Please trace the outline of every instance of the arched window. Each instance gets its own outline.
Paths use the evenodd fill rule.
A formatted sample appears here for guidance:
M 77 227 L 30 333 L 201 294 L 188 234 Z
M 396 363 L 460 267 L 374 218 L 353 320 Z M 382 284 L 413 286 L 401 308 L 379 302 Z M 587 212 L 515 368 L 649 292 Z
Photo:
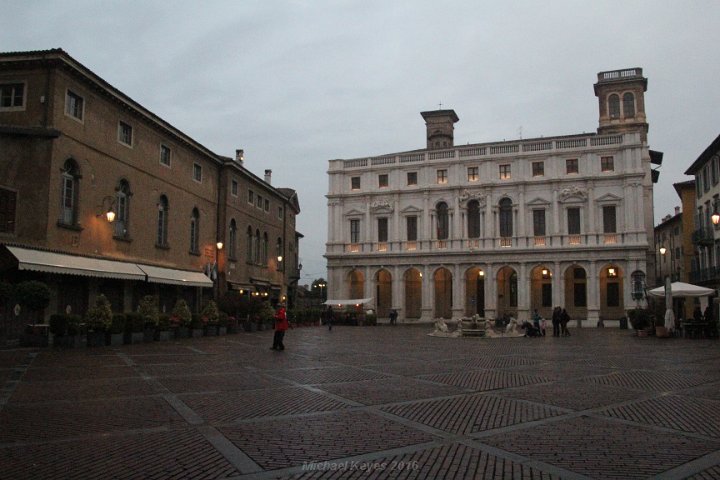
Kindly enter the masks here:
M 611 94 L 608 98 L 608 104 L 609 114 L 610 118 L 620 118 L 620 100 L 618 94 Z
M 167 247 L 168 243 L 168 214 L 169 206 L 167 197 L 163 194 L 160 198 L 157 206 L 158 210 L 157 225 L 156 246 Z
M 247 233 L 247 245 L 246 260 L 248 263 L 252 263 L 254 256 L 253 249 L 254 243 L 253 238 L 253 234 L 251 226 L 248 226 Z
M 513 236 L 513 232 L 512 201 L 508 198 L 502 198 L 499 203 L 499 220 L 500 236 L 505 238 Z
M 115 236 L 118 237 L 124 238 L 129 236 L 129 205 L 131 193 L 128 181 L 124 179 L 119 182 L 119 183 L 116 193 L 116 203 L 115 207 L 116 211 L 115 226 Z
M 229 230 L 229 234 L 228 238 L 229 240 L 228 251 L 228 255 L 229 259 L 234 260 L 236 259 L 237 251 L 237 227 L 235 219 L 231 219 Z
M 480 214 L 479 203 L 477 200 L 473 200 L 467 203 L 467 222 L 468 238 L 480 238 Z
M 78 167 L 76 163 L 73 159 L 68 159 L 65 163 L 62 172 L 62 176 L 61 193 L 62 191 L 61 204 L 60 223 L 66 225 L 77 225 L 77 208 L 79 184 L 79 180 L 80 176 Z
M 254 254 L 255 252 L 254 263 L 256 264 L 260 264 L 261 262 L 261 238 L 259 229 L 257 229 L 255 235 L 255 241 Z
M 262 264 L 263 266 L 267 266 L 268 262 L 268 254 L 269 246 L 268 235 L 266 231 L 263 235 L 262 254 Z
M 634 271 L 631 276 L 632 286 L 631 295 L 634 300 L 639 301 L 645 296 L 645 276 L 644 272 L 640 271 Z
M 625 118 L 631 118 L 635 116 L 635 109 L 634 96 L 632 93 L 628 92 L 623 95 L 623 112 Z
M 445 202 L 439 202 L 436 207 L 436 211 L 437 219 L 436 217 L 437 237 L 438 240 L 445 240 L 449 238 L 449 228 L 448 207 Z
M 199 254 L 199 226 L 200 218 L 198 209 L 194 208 L 191 215 L 190 226 L 190 252 L 194 254 Z

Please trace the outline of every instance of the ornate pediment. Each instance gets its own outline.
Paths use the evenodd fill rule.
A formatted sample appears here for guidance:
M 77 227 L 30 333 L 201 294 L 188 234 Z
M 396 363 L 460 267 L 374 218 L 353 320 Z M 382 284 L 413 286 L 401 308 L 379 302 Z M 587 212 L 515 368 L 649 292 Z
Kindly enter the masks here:
M 370 202 L 370 208 L 371 212 L 376 213 L 381 212 L 385 213 L 389 213 L 393 212 L 394 208 L 393 204 L 389 200 L 385 199 L 380 199 Z
M 532 206 L 547 206 L 551 204 L 552 203 L 544 199 L 537 197 L 536 198 L 528 202 L 527 201 L 527 205 Z
M 411 205 L 404 208 L 400 211 L 403 214 L 413 214 L 413 213 L 417 214 L 422 212 L 423 211 L 421 208 Z
M 559 193 L 559 198 L 561 202 L 566 202 L 572 200 L 586 201 L 588 196 L 587 190 L 582 188 L 578 186 L 572 186 L 561 189 Z
M 616 195 L 611 193 L 607 193 L 596 200 L 597 203 L 619 203 L 622 199 L 622 198 Z
M 360 216 L 365 215 L 365 212 L 356 209 L 352 209 L 344 213 L 345 216 Z
M 468 201 L 475 200 L 479 202 L 480 207 L 486 207 L 486 196 L 484 192 L 478 191 L 470 191 L 466 189 L 459 194 L 459 199 L 462 204 L 466 204 Z

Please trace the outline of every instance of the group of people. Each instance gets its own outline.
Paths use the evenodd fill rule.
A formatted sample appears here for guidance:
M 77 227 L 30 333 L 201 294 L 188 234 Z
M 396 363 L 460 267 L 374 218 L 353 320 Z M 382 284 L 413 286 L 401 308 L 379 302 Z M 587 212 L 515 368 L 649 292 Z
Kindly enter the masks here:
M 571 336 L 567 326 L 570 320 L 570 317 L 565 308 L 564 309 L 558 306 L 553 309 L 552 319 L 553 331 L 553 337 L 561 337 Z

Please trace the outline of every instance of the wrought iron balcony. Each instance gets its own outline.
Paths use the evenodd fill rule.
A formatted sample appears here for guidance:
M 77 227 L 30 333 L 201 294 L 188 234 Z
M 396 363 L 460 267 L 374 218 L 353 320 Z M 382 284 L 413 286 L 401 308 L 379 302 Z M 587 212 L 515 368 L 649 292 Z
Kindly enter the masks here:
M 692 236 L 692 240 L 693 244 L 700 245 L 712 245 L 714 242 L 714 236 L 712 228 L 703 227 L 698 229 L 693 232 Z
M 720 281 L 720 267 L 710 267 L 705 269 L 694 270 L 690 272 L 690 279 L 691 283 L 712 282 L 716 282 Z

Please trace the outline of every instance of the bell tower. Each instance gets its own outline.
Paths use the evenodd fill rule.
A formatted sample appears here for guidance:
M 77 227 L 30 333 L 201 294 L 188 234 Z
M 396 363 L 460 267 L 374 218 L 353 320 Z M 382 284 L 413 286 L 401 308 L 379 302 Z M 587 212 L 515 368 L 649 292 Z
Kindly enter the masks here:
M 644 99 L 644 93 L 647 89 L 647 79 L 643 77 L 641 68 L 631 68 L 621 70 L 607 71 L 598 73 L 598 81 L 594 86 L 594 90 L 599 102 L 599 121 L 598 134 L 611 134 L 636 131 L 640 130 L 642 140 L 647 142 L 648 125 L 646 119 Z
M 459 119 L 454 110 L 440 110 L 421 112 L 421 114 L 425 120 L 427 133 L 427 149 L 432 150 L 450 148 L 454 146 L 454 125 Z

